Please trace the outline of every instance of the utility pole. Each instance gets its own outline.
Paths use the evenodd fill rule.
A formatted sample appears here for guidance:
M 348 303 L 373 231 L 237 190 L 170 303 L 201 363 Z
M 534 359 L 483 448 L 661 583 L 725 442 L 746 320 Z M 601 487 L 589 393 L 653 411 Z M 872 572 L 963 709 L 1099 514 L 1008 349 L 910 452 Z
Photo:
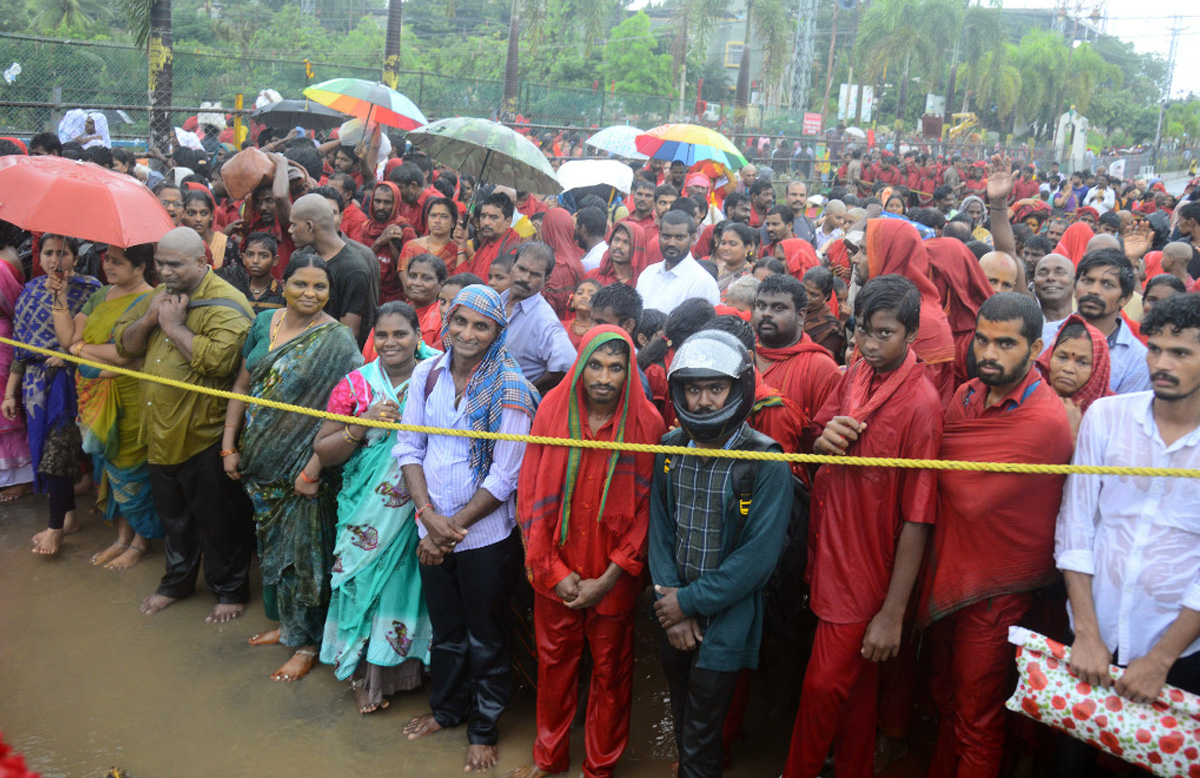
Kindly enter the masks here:
M 1162 132 L 1166 105 L 1170 98 L 1177 53 L 1179 35 L 1181 31 L 1180 18 L 1177 14 L 1173 21 L 1172 36 L 1167 65 L 1167 76 L 1160 102 L 1160 109 L 1156 129 L 1153 162 L 1156 173 L 1161 152 Z
M 816 28 L 817 0 L 801 0 L 793 44 L 793 56 L 791 72 L 791 103 L 790 118 L 794 121 L 800 121 L 807 109 L 810 99 Z

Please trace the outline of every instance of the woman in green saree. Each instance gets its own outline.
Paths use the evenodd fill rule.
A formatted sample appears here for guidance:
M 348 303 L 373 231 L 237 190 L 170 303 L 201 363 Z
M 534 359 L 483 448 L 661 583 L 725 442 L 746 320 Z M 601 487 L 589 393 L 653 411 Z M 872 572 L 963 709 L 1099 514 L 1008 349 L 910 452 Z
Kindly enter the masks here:
M 313 448 L 326 466 L 343 463 L 343 486 L 338 498 L 338 521 L 332 573 L 332 593 L 320 660 L 333 665 L 338 679 L 351 678 L 359 711 L 367 714 L 390 705 L 384 697 L 420 686 L 422 667 L 428 664 L 431 633 L 415 551 L 418 539 L 413 505 L 391 451 L 397 442 L 398 431 L 324 421 Z M 380 307 L 373 335 L 378 359 L 347 375 L 332 392 L 327 411 L 374 420 L 399 422 L 410 388 L 408 383 L 417 361 L 440 353 L 422 342 L 419 317 L 407 303 L 389 302 Z
M 336 513 L 337 472 L 324 472 L 311 446 L 321 422 L 319 418 L 233 400 L 228 404 L 222 454 L 225 471 L 232 478 L 241 481 L 254 504 L 265 607 L 269 618 L 279 620 L 280 628 L 250 638 L 253 645 L 280 643 L 296 649 L 292 657 L 270 677 L 277 681 L 295 681 L 307 674 L 317 659 L 329 598 L 329 580 Z M 243 366 L 233 386 L 234 393 L 322 410 L 335 384 L 349 371 L 363 362 L 351 331 L 323 311 L 331 290 L 327 264 L 313 253 L 292 258 L 283 276 L 286 308 L 258 314 L 243 348 Z
M 141 416 L 141 388 L 139 380 L 80 364 L 75 377 L 78 400 L 78 419 L 83 432 L 83 450 L 92 455 L 98 492 L 97 505 L 103 511 L 106 521 L 116 526 L 118 536 L 110 546 L 92 557 L 91 563 L 117 571 L 135 566 L 150 550 L 152 540 L 165 535 L 151 496 L 145 441 L 140 440 Z M 153 278 L 154 244 L 143 244 L 125 248 L 110 246 L 105 253 L 102 270 L 109 284 L 95 291 L 72 321 L 63 316 L 55 316 L 56 334 L 61 345 L 76 356 L 111 365 L 138 368 L 140 361 L 121 357 L 112 342 L 113 331 L 119 316 L 154 291 L 146 276 Z

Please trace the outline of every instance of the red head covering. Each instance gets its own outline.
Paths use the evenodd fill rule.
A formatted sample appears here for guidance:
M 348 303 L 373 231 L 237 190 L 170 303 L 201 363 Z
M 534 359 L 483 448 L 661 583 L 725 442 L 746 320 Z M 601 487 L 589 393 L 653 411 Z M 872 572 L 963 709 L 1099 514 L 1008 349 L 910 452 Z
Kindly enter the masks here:
M 636 285 L 637 281 L 641 274 L 650 263 L 647 254 L 645 232 L 640 225 L 626 221 L 613 225 L 612 234 L 621 229 L 626 231 L 631 248 L 631 260 L 632 276 L 631 285 Z M 596 280 L 603 285 L 618 282 L 613 269 L 613 262 L 611 258 L 611 235 L 610 237 L 610 248 L 604 253 L 599 266 L 595 269 L 587 273 L 587 278 Z M 545 227 L 543 222 L 543 232 Z
M 1068 227 L 1053 252 L 1066 257 L 1071 260 L 1076 267 L 1086 252 L 1086 246 L 1088 242 L 1094 235 L 1093 229 L 1085 223 L 1077 221 Z
M 785 257 L 785 264 L 789 273 L 798 280 L 802 280 L 804 273 L 811 268 L 819 266 L 819 260 L 813 247 L 809 242 L 798 238 L 784 239 L 778 244 L 783 250 Z
M 541 590 L 552 590 L 557 581 L 550 581 L 552 570 L 542 568 L 542 560 L 558 558 L 553 550 L 563 546 L 568 537 L 568 522 L 591 522 L 602 533 L 622 538 L 638 521 L 644 522 L 650 481 L 640 475 L 651 471 L 654 454 L 571 448 L 533 444 L 527 447 L 518 487 L 518 500 L 524 533 L 531 563 L 529 572 L 532 583 Z M 605 325 L 594 327 L 584 335 L 579 356 L 565 379 L 547 393 L 540 404 L 531 429 L 532 435 L 584 439 L 587 420 L 587 395 L 582 373 L 593 352 L 605 342 L 624 341 L 631 361 L 636 350 L 628 334 L 621 328 Z M 661 415 L 646 395 L 634 369 L 627 372 L 613 420 L 595 439 L 636 443 L 657 443 L 665 431 Z M 601 504 L 592 515 L 571 515 L 571 504 L 576 484 L 585 476 L 607 484 Z
M 984 272 L 975 256 L 962 241 L 952 238 L 934 238 L 924 242 L 929 262 L 931 278 L 939 294 L 952 333 L 974 332 L 979 309 L 983 302 L 993 294 L 993 290 Z
M 19 148 L 22 154 L 28 154 L 28 150 L 26 145 L 23 141 L 16 137 L 6 136 L 7 137 L 0 138 L 0 140 L 7 140 L 9 141 Z
M 543 242 L 550 246 L 554 252 L 556 264 L 573 260 L 577 262 L 582 259 L 584 252 L 575 241 L 575 229 L 571 216 L 565 208 L 556 207 L 548 210 L 543 217 L 541 230 Z
M 389 160 L 386 162 L 384 170 L 384 178 L 386 179 L 390 174 L 393 171 L 404 163 L 403 159 L 397 157 Z
M 1084 384 L 1069 397 L 1079 406 L 1081 411 L 1086 411 L 1095 400 L 1112 394 L 1110 389 L 1111 361 L 1107 339 L 1098 329 L 1088 323 L 1077 314 L 1073 314 L 1062 323 L 1059 333 L 1071 323 L 1079 323 L 1085 327 L 1092 344 L 1092 373 Z M 1051 359 L 1054 350 L 1061 338 L 1056 336 L 1055 341 L 1048 344 L 1036 361 L 1037 366 L 1049 384 L 1050 382 Z
M 393 183 L 386 181 L 377 184 L 366 203 L 365 213 L 368 219 L 363 225 L 361 232 L 364 244 L 371 246 L 379 238 L 385 228 L 397 221 L 401 199 L 399 188 Z M 374 193 L 381 187 L 385 187 L 391 190 L 394 199 L 392 208 L 387 217 L 384 221 L 376 221 L 373 206 Z
M 1076 209 L 1074 213 L 1076 221 L 1078 221 L 1079 217 L 1084 214 L 1090 214 L 1097 222 L 1099 218 L 1099 212 L 1094 207 L 1088 206 L 1084 206 Z
M 948 321 L 937 290 L 929 276 L 929 263 L 927 251 L 916 229 L 906 220 L 877 218 L 868 221 L 865 242 L 871 278 L 886 274 L 897 274 L 905 277 L 916 286 L 921 296 L 920 326 L 913 350 L 926 364 L 933 364 L 952 361 L 955 356 L 955 347 Z

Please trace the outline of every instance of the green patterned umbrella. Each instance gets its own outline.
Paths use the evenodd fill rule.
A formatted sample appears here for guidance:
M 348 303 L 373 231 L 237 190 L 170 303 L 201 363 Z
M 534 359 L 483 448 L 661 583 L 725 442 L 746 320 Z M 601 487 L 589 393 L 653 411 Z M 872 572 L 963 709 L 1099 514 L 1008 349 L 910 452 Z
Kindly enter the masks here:
M 433 122 L 406 134 L 408 140 L 438 162 L 487 183 L 508 186 L 516 190 L 541 194 L 558 194 L 563 188 L 548 161 L 539 149 L 523 136 L 506 126 L 484 119 L 468 117 L 453 117 Z

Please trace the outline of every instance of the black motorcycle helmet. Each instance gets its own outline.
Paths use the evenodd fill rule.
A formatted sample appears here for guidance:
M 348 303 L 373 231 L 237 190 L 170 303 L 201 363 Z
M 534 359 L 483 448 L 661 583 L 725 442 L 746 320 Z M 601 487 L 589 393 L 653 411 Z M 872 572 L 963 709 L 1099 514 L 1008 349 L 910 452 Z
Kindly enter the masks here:
M 729 436 L 747 419 L 753 406 L 755 393 L 755 373 L 751 355 L 740 341 L 730 333 L 714 330 L 704 330 L 689 337 L 676 352 L 668 376 L 669 387 L 676 415 L 682 428 L 693 439 L 700 442 L 713 442 Z M 695 414 L 688 411 L 685 387 L 690 381 L 730 378 L 733 382 L 729 397 L 724 407 L 715 412 Z

